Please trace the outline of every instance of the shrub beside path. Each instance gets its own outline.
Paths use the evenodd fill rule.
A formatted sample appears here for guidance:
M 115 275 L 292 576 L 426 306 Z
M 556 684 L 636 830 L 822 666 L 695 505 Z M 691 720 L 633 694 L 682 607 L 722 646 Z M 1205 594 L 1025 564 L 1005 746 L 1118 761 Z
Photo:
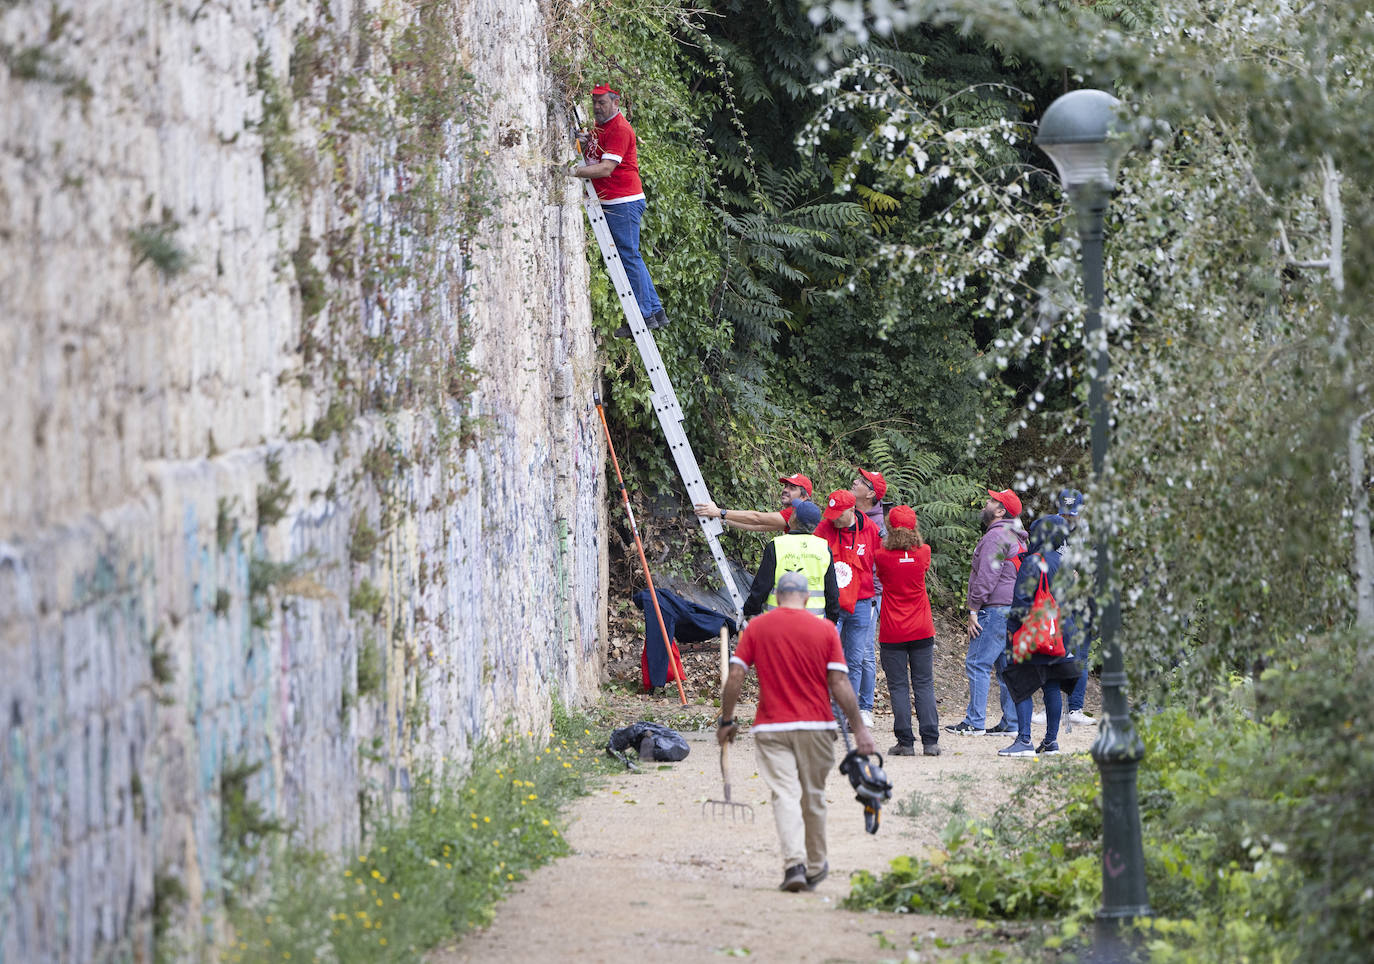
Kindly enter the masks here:
M 573 852 L 516 884 L 489 926 L 429 955 L 430 964 L 488 961 L 706 961 L 731 956 L 767 961 L 869 961 L 904 958 L 917 938 L 924 960 L 936 937 L 959 945 L 946 952 L 955 957 L 971 949 L 968 940 L 997 939 L 971 921 L 929 916 L 848 911 L 842 908 L 850 873 L 862 869 L 883 873 L 892 857 L 940 846 L 940 833 L 952 816 L 987 816 L 1002 802 L 1014 777 L 1028 767 L 1055 766 L 1057 759 L 1000 759 L 995 752 L 1011 741 L 1006 736 L 960 737 L 942 732 L 943 755 L 885 759 L 895 790 L 877 835 L 864 833 L 862 810 L 844 777 L 834 772 L 827 784 L 830 877 L 813 892 L 790 894 L 776 890 L 783 873 L 767 790 L 755 768 L 752 739 L 744 734 L 729 751 L 734 798 L 755 808 L 756 822 L 742 823 L 701 814 L 702 801 L 722 796 L 714 732 L 685 732 L 693 752 L 677 764 L 647 764 L 641 772 L 619 772 L 598 780 L 590 793 L 573 804 L 566 838 Z M 1059 738 L 1065 752 L 1088 752 L 1096 727 L 1079 727 Z M 882 751 L 893 743 L 890 716 L 878 715 L 874 734 Z M 622 697 L 616 712 L 622 726 L 636 718 L 637 697 Z M 702 703 L 682 710 L 681 718 L 713 719 L 715 708 Z M 843 754 L 836 742 L 836 765 Z

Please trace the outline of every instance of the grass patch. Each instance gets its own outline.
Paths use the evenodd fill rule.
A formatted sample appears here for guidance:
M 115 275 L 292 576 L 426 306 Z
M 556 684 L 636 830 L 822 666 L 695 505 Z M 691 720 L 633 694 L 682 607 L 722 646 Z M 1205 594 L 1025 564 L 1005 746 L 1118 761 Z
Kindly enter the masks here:
M 422 775 L 416 780 L 407 815 L 380 815 L 371 829 L 368 848 L 342 861 L 303 851 L 288 852 L 278 859 L 266 890 L 231 913 L 234 941 L 221 956 L 228 961 L 330 960 L 341 963 L 421 961 L 424 951 L 472 927 L 490 922 L 494 905 L 510 885 L 544 863 L 567 852 L 560 820 L 561 807 L 584 790 L 588 774 L 602 769 L 600 748 L 577 720 L 559 714 L 555 736 L 546 748 L 515 740 L 479 752 L 467 777 L 457 781 Z

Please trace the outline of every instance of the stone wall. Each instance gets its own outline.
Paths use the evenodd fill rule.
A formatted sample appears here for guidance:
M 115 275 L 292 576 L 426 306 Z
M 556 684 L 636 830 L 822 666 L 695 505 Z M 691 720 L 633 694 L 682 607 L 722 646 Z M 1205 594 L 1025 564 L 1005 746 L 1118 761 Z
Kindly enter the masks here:
M 0 964 L 152 958 L 156 896 L 184 949 L 209 946 L 237 860 L 225 830 L 244 818 L 225 804 L 237 790 L 291 827 L 297 842 L 339 851 L 357 845 L 366 808 L 402 806 L 414 771 L 464 766 L 478 741 L 510 727 L 545 732 L 551 700 L 584 701 L 599 681 L 605 580 L 603 443 L 591 396 L 597 374 L 588 312 L 584 233 L 575 186 L 552 165 L 565 151 L 537 0 L 0 0 L 0 444 Z

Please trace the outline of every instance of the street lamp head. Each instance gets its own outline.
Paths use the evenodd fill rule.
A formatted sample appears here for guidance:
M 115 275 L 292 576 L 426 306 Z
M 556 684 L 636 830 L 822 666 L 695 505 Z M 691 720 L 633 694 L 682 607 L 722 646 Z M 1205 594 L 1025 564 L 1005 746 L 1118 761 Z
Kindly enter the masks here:
M 1120 115 L 1121 101 L 1106 92 L 1092 89 L 1080 89 L 1057 98 L 1043 114 L 1035 142 L 1054 162 L 1065 189 L 1072 193 L 1089 186 L 1097 187 L 1109 193 L 1113 190 L 1120 161 L 1130 146 Z

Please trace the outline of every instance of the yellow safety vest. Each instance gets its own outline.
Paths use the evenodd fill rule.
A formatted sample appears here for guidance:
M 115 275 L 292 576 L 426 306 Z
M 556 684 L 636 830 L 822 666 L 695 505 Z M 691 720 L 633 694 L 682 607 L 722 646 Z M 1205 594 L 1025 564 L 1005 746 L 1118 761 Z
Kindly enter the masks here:
M 825 617 L 825 575 L 832 562 L 831 552 L 825 539 L 809 534 L 786 534 L 775 538 L 773 542 L 776 560 L 774 583 L 787 571 L 801 571 L 806 575 L 808 584 L 807 610 L 820 617 Z M 776 592 L 770 592 L 763 609 L 767 611 L 777 608 Z

